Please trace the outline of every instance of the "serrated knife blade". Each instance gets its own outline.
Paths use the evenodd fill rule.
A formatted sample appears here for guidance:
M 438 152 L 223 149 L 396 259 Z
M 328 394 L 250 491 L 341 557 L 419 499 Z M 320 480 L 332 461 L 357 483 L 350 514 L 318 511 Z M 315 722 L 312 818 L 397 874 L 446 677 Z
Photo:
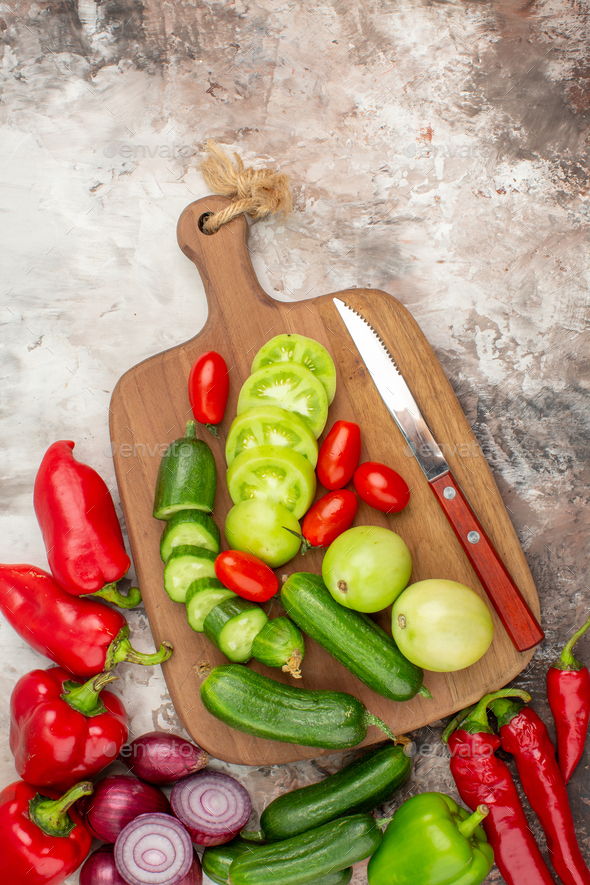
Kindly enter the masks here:
M 496 551 L 453 474 L 439 446 L 425 420 L 408 384 L 382 338 L 363 316 L 339 298 L 332 299 L 383 401 L 409 445 L 442 509 L 445 514 L 516 649 L 521 652 L 534 647 L 545 637 L 538 622 Z

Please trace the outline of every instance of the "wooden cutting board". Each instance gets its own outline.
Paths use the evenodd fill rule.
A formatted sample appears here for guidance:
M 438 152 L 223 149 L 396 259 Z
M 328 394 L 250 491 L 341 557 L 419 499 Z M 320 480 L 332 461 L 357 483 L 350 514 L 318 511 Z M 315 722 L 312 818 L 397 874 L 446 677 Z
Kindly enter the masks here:
M 199 269 L 207 294 L 209 314 L 203 330 L 187 342 L 143 361 L 122 376 L 112 395 L 110 423 L 116 473 L 136 571 L 155 641 L 170 640 L 176 649 L 163 669 L 175 710 L 194 740 L 218 759 L 241 764 L 274 764 L 319 756 L 326 751 L 255 738 L 226 727 L 203 709 L 198 696 L 203 663 L 218 664 L 226 660 L 205 638 L 188 627 L 184 606 L 171 601 L 163 589 L 159 542 L 164 523 L 152 518 L 153 494 L 162 449 L 182 434 L 191 415 L 186 384 L 191 366 L 200 353 L 214 349 L 224 356 L 230 369 L 230 397 L 218 441 L 202 427 L 200 434 L 212 448 L 219 472 L 214 517 L 221 530 L 231 503 L 225 485 L 224 445 L 242 383 L 248 377 L 253 357 L 265 342 L 281 332 L 299 333 L 320 341 L 332 354 L 337 370 L 337 394 L 330 408 L 326 432 L 338 418 L 359 423 L 364 441 L 361 459 L 383 461 L 402 473 L 411 488 L 411 503 L 402 513 L 388 517 L 361 503 L 355 523 L 389 526 L 406 540 L 413 558 L 412 582 L 437 577 L 463 582 L 487 598 L 414 458 L 407 455 L 406 443 L 381 400 L 333 304 L 334 294 L 361 312 L 381 335 L 410 385 L 426 419 L 487 532 L 535 614 L 539 615 L 539 600 L 526 561 L 492 475 L 450 385 L 428 342 L 406 308 L 388 293 L 369 289 L 352 289 L 296 303 L 280 303 L 267 296 L 258 283 L 249 256 L 246 220 L 241 216 L 208 237 L 198 228 L 201 215 L 227 206 L 225 197 L 212 196 L 192 203 L 181 216 L 178 227 L 179 246 Z M 409 731 L 449 715 L 506 684 L 524 668 L 534 652 L 516 653 L 490 605 L 496 632 L 491 648 L 478 663 L 458 673 L 425 674 L 433 699 L 418 697 L 407 703 L 395 703 L 376 695 L 307 638 L 303 680 L 297 680 L 253 661 L 250 666 L 280 681 L 304 687 L 345 690 L 357 696 L 397 733 Z M 296 571 L 321 572 L 321 551 L 301 555 L 277 571 L 280 576 Z M 382 740 L 382 734 L 372 727 L 364 743 Z M 389 631 L 389 609 L 375 617 Z M 273 615 L 282 612 L 275 601 Z

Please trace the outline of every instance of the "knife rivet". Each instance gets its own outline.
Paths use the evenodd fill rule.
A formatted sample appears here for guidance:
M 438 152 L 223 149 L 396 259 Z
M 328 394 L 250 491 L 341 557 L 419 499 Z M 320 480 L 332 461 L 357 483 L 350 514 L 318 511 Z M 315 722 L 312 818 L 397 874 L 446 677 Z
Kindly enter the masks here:
M 443 490 L 443 494 L 446 499 L 450 500 L 454 498 L 456 494 L 455 489 L 452 487 L 447 487 Z
M 480 536 L 478 532 L 476 531 L 470 531 L 467 535 L 467 540 L 472 544 L 476 544 L 480 540 Z

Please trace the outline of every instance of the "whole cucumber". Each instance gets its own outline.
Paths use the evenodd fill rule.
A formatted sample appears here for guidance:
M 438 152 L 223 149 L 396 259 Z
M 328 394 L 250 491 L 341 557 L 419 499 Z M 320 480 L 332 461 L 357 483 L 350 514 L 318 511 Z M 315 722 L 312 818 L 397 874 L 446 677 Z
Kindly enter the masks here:
M 202 858 L 202 870 L 211 880 L 219 885 L 226 885 L 229 881 L 229 872 L 231 864 L 237 857 L 247 853 L 253 854 L 260 847 L 239 838 L 223 845 L 205 848 Z M 352 867 L 343 870 L 331 873 L 314 880 L 302 880 L 301 885 L 341 885 L 348 885 L 352 877 Z

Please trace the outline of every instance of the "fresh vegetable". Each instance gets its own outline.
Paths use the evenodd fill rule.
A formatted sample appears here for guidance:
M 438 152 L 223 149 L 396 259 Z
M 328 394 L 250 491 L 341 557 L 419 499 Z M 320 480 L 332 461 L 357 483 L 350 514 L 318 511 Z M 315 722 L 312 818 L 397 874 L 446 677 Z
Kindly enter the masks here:
M 376 462 L 363 462 L 354 473 L 353 481 L 356 492 L 363 501 L 372 507 L 382 512 L 388 513 L 398 513 L 406 507 L 410 499 L 410 491 L 403 477 L 387 465 Z
M 136 817 L 127 824 L 118 836 L 115 845 L 115 861 L 117 869 L 129 885 L 179 885 L 188 875 L 194 863 L 195 856 L 190 837 L 182 823 L 172 816 L 164 813 L 145 813 Z
M 309 426 L 298 413 L 275 406 L 260 406 L 242 412 L 234 420 L 230 428 L 225 450 L 228 467 L 236 457 L 244 451 L 263 445 L 285 446 L 305 456 L 315 469 L 318 458 L 318 445 L 316 439 Z
M 98 594 L 123 608 L 131 608 L 139 604 L 142 598 L 138 588 L 132 588 L 126 598 L 117 591 L 116 582 L 126 574 L 131 564 L 125 549 L 122 533 L 110 492 L 105 482 L 93 468 L 76 460 L 73 455 L 74 441 L 61 440 L 52 444 L 44 455 L 35 480 L 34 491 L 34 508 L 42 533 L 51 572 L 61 587 L 72 595 Z
M 200 355 L 193 364 L 189 375 L 188 386 L 189 401 L 196 421 L 206 426 L 214 435 L 218 437 L 217 426 L 223 419 L 229 394 L 229 376 L 226 362 L 220 354 L 214 351 L 210 351 Z
M 302 523 L 303 545 L 302 550 L 304 554 L 309 548 L 320 547 L 328 547 L 336 538 L 350 527 L 355 517 L 358 506 L 358 499 L 354 493 L 345 489 L 331 492 L 319 499 L 308 511 Z
M 202 684 L 200 692 L 203 705 L 214 716 L 229 726 L 246 733 L 276 741 L 285 741 L 301 745 L 334 749 L 342 749 L 353 746 L 365 739 L 369 725 L 375 725 L 395 741 L 393 733 L 380 719 L 369 713 L 359 700 L 347 693 L 327 690 L 307 690 L 281 684 L 248 668 L 231 665 L 221 665 L 212 669 Z
M 173 548 L 164 569 L 164 588 L 172 600 L 176 602 L 186 602 L 188 589 L 193 582 L 201 578 L 215 578 L 215 561 L 217 554 L 207 548 L 181 545 Z
M 103 844 L 89 856 L 80 870 L 79 885 L 128 885 L 119 873 L 116 867 L 114 857 L 114 847 L 111 845 Z
M 289 576 L 281 591 L 281 601 L 287 613 L 301 629 L 317 642 L 367 686 L 382 696 L 395 701 L 407 700 L 415 696 L 423 686 L 423 671 L 408 661 L 398 649 L 390 637 L 367 617 L 343 607 L 331 597 L 321 577 L 306 573 L 296 573 Z
M 411 572 L 412 564 L 410 552 L 402 538 L 388 529 L 377 526 L 357 526 L 342 533 L 328 548 L 322 563 L 322 575 L 328 589 L 336 601 L 347 608 L 363 612 L 375 612 L 389 606 L 407 585 Z
M 314 784 L 283 794 L 271 802 L 262 812 L 260 823 L 264 840 L 270 842 L 284 840 L 322 825 L 329 821 L 347 814 L 369 812 L 391 798 L 407 779 L 411 771 L 412 762 L 402 746 L 389 743 L 370 750 L 334 774 Z
M 218 555 L 215 561 L 215 572 L 217 577 L 223 585 L 244 599 L 260 603 L 267 601 L 276 594 L 279 588 L 278 578 L 271 568 L 261 560 L 251 554 L 242 551 L 228 550 Z
M 255 637 L 268 621 L 267 615 L 257 604 L 236 596 L 217 604 L 205 618 L 203 623 L 204 633 L 210 641 L 232 661 L 242 663 L 249 661 L 252 656 L 252 646 Z
M 286 617 L 281 616 L 268 621 L 254 638 L 252 646 L 252 656 L 259 662 L 271 667 L 281 667 L 283 671 L 296 678 L 301 678 L 301 672 L 300 668 L 305 654 L 304 639 L 298 627 Z
M 172 789 L 171 800 L 172 809 L 177 818 L 185 825 L 194 844 L 203 846 L 218 845 L 232 840 L 248 821 L 252 808 L 250 797 L 245 788 L 234 778 L 222 772 L 208 770 L 199 772 L 177 783 Z
M 194 546 L 208 549 L 219 554 L 220 544 L 220 533 L 218 527 L 209 515 L 199 510 L 180 510 L 169 518 L 162 536 L 160 544 L 160 551 L 163 562 L 167 562 L 173 549 L 179 546 Z
M 191 583 L 187 591 L 186 600 L 187 620 L 192 629 L 198 632 L 204 632 L 204 620 L 212 609 L 221 602 L 232 598 L 236 598 L 236 594 L 224 587 L 218 579 L 209 577 L 197 579 Z
M 488 874 L 494 862 L 494 854 L 479 823 L 490 813 L 483 803 L 470 815 L 450 797 L 442 793 L 425 792 L 408 799 L 397 809 L 385 832 L 382 842 L 370 859 L 367 872 L 369 885 L 431 885 L 480 885 Z
M 119 755 L 134 776 L 153 785 L 168 785 L 197 772 L 206 767 L 209 761 L 209 755 L 195 744 L 177 735 L 159 731 L 153 731 L 142 735 L 127 745 Z
M 216 486 L 216 469 L 214 457 L 206 441 L 196 438 L 196 423 L 188 420 L 184 437 L 175 440 L 168 448 L 161 459 L 156 484 L 153 514 L 156 519 L 168 520 L 174 513 L 183 510 L 197 510 L 209 513 L 213 511 Z
M 590 626 L 589 618 L 563 648 L 559 660 L 550 666 L 547 672 L 547 696 L 555 724 L 557 739 L 557 755 L 564 782 L 568 783 L 583 754 L 590 718 L 590 673 L 587 667 L 575 658 L 573 651 L 574 645 L 586 632 Z
M 168 659 L 172 653 L 172 644 L 163 641 L 158 652 L 152 655 L 142 654 L 131 647 L 129 640 L 129 626 L 123 615 L 98 601 L 73 597 L 61 588 L 48 573 L 34 566 L 19 564 L 15 565 L 0 565 L 0 609 L 6 619 L 16 631 L 35 651 L 49 658 L 69 672 L 83 678 L 89 678 L 124 661 L 148 665 L 158 664 Z
M 44 789 L 42 796 L 37 792 L 37 788 L 19 780 L 4 788 L 0 794 L 0 874 L 5 882 L 15 885 L 61 885 L 83 863 L 91 848 L 92 840 L 73 804 L 81 797 L 92 793 L 92 784 L 88 782 L 77 784 L 61 797 L 54 790 Z
M 210 879 L 219 885 L 226 885 L 229 881 L 229 872 L 232 862 L 238 857 L 244 854 L 253 854 L 260 847 L 237 837 L 231 842 L 223 845 L 206 848 L 203 854 L 203 870 Z M 301 881 L 301 885 L 348 885 L 352 877 L 352 867 L 310 880 Z
M 553 879 L 536 843 L 521 803 L 517 789 L 506 763 L 494 755 L 500 744 L 500 739 L 493 732 L 487 720 L 487 705 L 497 697 L 518 697 L 529 702 L 530 695 L 515 689 L 505 689 L 485 696 L 475 707 L 460 714 L 451 721 L 443 734 L 443 741 L 448 741 L 450 753 L 450 768 L 460 796 L 467 806 L 474 810 L 481 804 L 488 805 L 489 812 L 482 824 L 494 853 L 495 861 L 507 885 L 553 885 Z
M 127 714 L 121 700 L 111 692 L 101 690 L 116 678 L 112 673 L 103 673 L 83 684 L 60 667 L 45 670 L 34 670 L 20 677 L 12 692 L 10 702 L 10 730 L 9 741 L 17 772 L 22 779 L 41 787 L 51 786 L 65 791 L 82 779 L 90 779 L 113 761 L 128 738 Z
M 238 415 L 247 410 L 262 406 L 277 406 L 299 414 L 308 425 L 317 440 L 326 424 L 328 409 L 328 401 L 325 389 L 317 377 L 300 364 L 293 362 L 281 362 L 266 366 L 256 371 L 247 379 L 242 387 L 238 398 L 237 411 Z
M 282 362 L 297 363 L 302 365 L 321 381 L 326 391 L 329 404 L 333 401 L 336 387 L 336 375 L 334 363 L 328 351 L 318 342 L 310 338 L 295 334 L 281 334 L 271 339 L 259 350 L 254 358 L 251 369 L 253 373 L 266 366 Z
M 327 489 L 332 490 L 341 489 L 351 480 L 359 462 L 361 451 L 361 435 L 359 426 L 353 422 L 338 420 L 332 427 L 321 446 L 318 458 L 317 472 L 320 483 Z
M 87 827 L 95 837 L 113 844 L 123 828 L 138 815 L 152 813 L 170 813 L 169 801 L 161 790 L 134 777 L 123 775 L 112 775 L 100 780 L 95 786 L 95 790 L 93 798 L 80 803 L 79 807 L 84 816 Z
M 374 819 L 368 814 L 356 814 L 336 820 L 297 836 L 259 848 L 253 854 L 243 854 L 234 860 L 230 868 L 230 882 L 234 885 L 299 885 L 307 880 L 316 883 L 322 877 L 346 868 L 370 856 L 378 847 L 382 838 L 382 833 Z
M 251 553 L 273 568 L 283 565 L 298 553 L 301 541 L 301 531 L 299 523 L 293 514 L 283 506 L 260 498 L 253 498 L 241 502 L 230 509 L 226 517 L 225 532 L 228 543 L 231 548 Z
M 494 627 L 491 615 L 485 603 L 473 590 L 457 582 L 438 579 L 429 579 L 412 584 L 395 600 L 392 611 L 392 636 L 403 654 L 417 665 L 436 672 L 446 672 L 460 670 L 472 665 L 484 655 L 493 640 Z
M 540 822 L 546 838 L 550 860 L 563 885 L 590 885 L 590 872 L 583 859 L 576 836 L 574 822 L 564 781 L 555 756 L 555 751 L 545 724 L 533 710 L 510 698 L 500 698 L 491 702 L 490 707 L 498 719 L 502 749 L 514 756 L 521 784 L 532 808 Z
M 268 445 L 245 450 L 233 460 L 227 472 L 227 484 L 230 496 L 235 504 L 251 498 L 262 498 L 271 502 L 280 504 L 293 513 L 297 519 L 303 516 L 313 500 L 316 488 L 316 477 L 311 463 L 301 454 L 284 446 L 272 446 Z

